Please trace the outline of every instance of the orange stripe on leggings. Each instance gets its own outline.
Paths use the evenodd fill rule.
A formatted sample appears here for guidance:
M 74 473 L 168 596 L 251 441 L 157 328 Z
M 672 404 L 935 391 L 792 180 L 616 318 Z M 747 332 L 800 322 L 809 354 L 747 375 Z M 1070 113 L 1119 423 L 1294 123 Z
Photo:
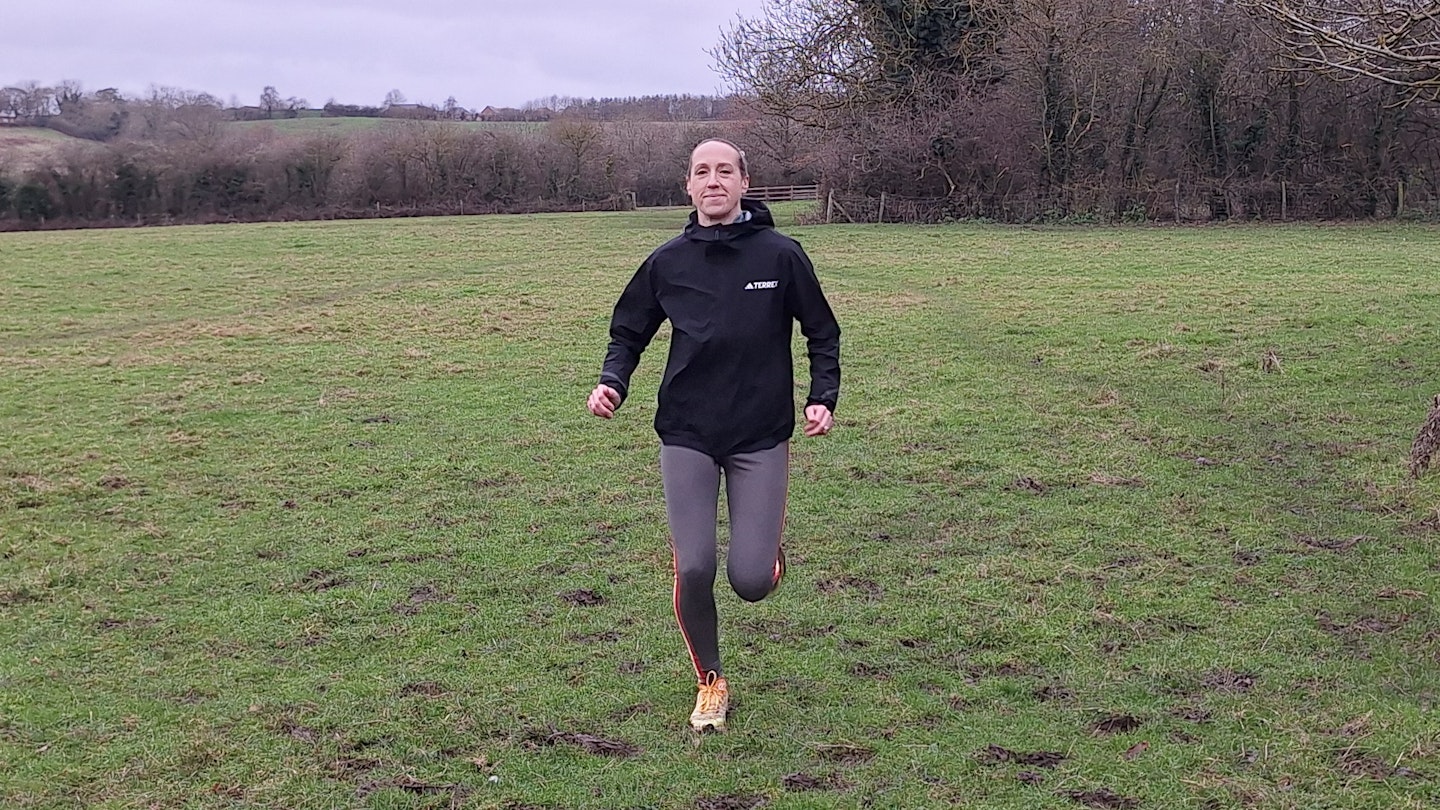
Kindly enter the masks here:
M 685 643 L 698 679 L 703 681 L 705 674 L 702 669 L 701 663 L 694 649 L 689 635 L 686 631 L 680 607 L 680 580 L 678 572 L 678 560 L 673 539 L 671 538 L 670 545 L 672 553 L 672 608 L 679 628 Z

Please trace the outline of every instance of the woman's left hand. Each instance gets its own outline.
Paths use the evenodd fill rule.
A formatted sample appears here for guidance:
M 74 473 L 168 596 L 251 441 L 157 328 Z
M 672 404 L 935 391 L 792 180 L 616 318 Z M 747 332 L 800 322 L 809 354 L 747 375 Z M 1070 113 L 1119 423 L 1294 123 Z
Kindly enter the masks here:
M 812 437 L 828 434 L 833 426 L 833 416 L 831 410 L 824 405 L 812 404 L 805 408 L 806 423 L 803 431 L 805 436 Z

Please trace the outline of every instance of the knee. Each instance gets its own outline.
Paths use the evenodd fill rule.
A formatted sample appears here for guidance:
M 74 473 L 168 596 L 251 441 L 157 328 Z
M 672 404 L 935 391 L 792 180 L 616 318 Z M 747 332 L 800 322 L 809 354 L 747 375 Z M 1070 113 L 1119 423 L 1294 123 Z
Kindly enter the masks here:
M 772 592 L 774 585 L 773 572 L 767 570 L 746 572 L 730 571 L 729 576 L 731 587 L 738 596 L 748 602 L 757 602 L 762 600 Z
M 700 563 L 691 565 L 681 565 L 676 567 L 676 579 L 680 587 L 686 589 L 707 589 L 713 587 L 716 573 L 715 564 Z

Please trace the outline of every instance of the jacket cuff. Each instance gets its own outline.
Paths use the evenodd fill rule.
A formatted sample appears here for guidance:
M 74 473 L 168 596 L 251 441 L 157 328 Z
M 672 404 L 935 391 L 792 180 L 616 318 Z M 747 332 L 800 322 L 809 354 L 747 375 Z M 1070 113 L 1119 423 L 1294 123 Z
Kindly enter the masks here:
M 833 415 L 836 409 L 836 400 L 826 400 L 809 397 L 806 402 L 806 406 L 815 405 L 815 404 L 822 405 L 829 409 Z
M 610 378 L 602 377 L 598 383 L 609 386 L 620 394 L 622 405 L 628 396 L 628 387 L 617 380 Z

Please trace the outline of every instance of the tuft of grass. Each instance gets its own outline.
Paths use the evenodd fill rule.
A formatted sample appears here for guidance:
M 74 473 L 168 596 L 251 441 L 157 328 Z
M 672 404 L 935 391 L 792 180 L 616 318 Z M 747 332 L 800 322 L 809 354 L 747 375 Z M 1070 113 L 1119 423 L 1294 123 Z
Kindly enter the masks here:
M 996 807 L 1427 807 L 1440 800 L 1438 487 L 1406 469 L 1417 409 L 1428 407 L 1440 280 L 1414 270 L 1440 251 L 1434 229 L 1396 225 L 1114 230 L 867 226 L 789 228 L 809 249 L 844 327 L 845 384 L 835 434 L 794 445 L 785 588 L 757 606 L 721 593 L 722 642 L 736 703 L 729 733 L 694 737 L 684 726 L 695 687 L 670 607 L 669 559 L 651 420 L 665 337 L 646 356 L 629 402 L 612 423 L 585 414 L 615 296 L 647 252 L 679 230 L 683 211 L 254 225 L 0 235 L 0 682 L 0 803 L 7 807 Z M 1283 375 L 1256 366 L 1267 351 L 1286 359 Z

